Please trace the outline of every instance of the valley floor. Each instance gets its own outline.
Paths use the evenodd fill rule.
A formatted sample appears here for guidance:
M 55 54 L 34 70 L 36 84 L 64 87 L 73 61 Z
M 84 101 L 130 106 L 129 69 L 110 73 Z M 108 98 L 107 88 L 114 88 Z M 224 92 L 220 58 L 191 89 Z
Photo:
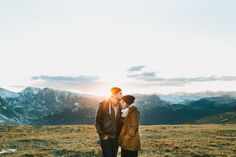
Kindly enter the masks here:
M 6 126 L 0 125 L 0 152 L 0 156 L 13 156 L 28 157 L 39 156 L 43 157 L 58 156 L 70 157 L 83 156 L 87 157 L 100 156 L 101 154 L 98 137 L 94 126 L 90 125 L 68 125 L 46 126 L 30 126 L 26 125 L 16 126 Z M 163 125 L 141 126 L 140 131 L 142 142 L 142 149 L 139 153 L 140 157 L 169 156 L 193 156 L 197 157 L 216 156 L 236 156 L 236 124 L 232 125 Z M 8 153 L 1 153 L 10 149 L 15 150 Z

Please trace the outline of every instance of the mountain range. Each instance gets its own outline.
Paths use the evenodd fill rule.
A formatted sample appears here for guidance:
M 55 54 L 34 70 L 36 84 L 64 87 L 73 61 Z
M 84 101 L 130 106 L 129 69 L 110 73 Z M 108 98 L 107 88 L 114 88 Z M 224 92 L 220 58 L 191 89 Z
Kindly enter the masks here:
M 0 124 L 94 124 L 95 115 L 98 105 L 98 103 L 104 99 L 103 97 L 82 94 L 49 88 L 42 88 L 28 87 L 20 92 L 13 92 L 3 88 L 0 88 Z M 136 99 L 135 104 L 138 108 L 141 114 L 141 124 L 147 125 L 152 124 L 178 124 L 201 123 L 226 123 L 228 122 L 221 119 L 227 115 L 231 115 L 230 123 L 236 123 L 235 119 L 236 103 L 236 92 L 205 92 L 201 93 L 194 93 L 190 94 L 184 93 L 177 93 L 169 95 L 158 95 L 154 94 L 150 95 L 139 94 L 135 94 Z M 221 115 L 221 118 L 214 118 Z

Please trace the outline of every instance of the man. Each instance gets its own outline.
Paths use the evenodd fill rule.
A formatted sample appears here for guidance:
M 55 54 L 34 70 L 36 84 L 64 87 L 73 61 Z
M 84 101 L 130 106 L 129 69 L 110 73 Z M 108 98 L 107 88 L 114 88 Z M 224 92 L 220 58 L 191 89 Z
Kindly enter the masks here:
M 111 94 L 110 98 L 99 103 L 99 106 L 97 110 L 96 117 L 96 129 L 98 134 L 100 138 L 100 144 L 102 149 L 103 157 L 115 157 L 117 156 L 118 146 L 118 141 L 121 128 L 120 123 L 121 106 L 120 106 L 119 102 L 122 98 L 122 91 L 121 89 L 117 87 L 113 87 L 111 90 Z

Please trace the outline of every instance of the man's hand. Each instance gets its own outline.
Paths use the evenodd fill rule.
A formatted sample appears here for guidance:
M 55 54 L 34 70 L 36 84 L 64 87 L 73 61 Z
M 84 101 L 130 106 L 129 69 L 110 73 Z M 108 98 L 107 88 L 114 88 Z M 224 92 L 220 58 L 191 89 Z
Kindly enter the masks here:
M 103 140 L 107 140 L 108 138 L 107 134 L 103 139 Z

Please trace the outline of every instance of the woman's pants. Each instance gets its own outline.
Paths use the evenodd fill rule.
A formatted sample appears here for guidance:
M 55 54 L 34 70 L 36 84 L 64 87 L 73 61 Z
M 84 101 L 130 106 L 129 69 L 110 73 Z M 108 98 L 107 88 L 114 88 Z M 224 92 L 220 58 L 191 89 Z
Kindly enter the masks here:
M 138 151 L 132 151 L 126 150 L 122 148 L 121 151 L 121 157 L 137 157 L 138 155 Z

